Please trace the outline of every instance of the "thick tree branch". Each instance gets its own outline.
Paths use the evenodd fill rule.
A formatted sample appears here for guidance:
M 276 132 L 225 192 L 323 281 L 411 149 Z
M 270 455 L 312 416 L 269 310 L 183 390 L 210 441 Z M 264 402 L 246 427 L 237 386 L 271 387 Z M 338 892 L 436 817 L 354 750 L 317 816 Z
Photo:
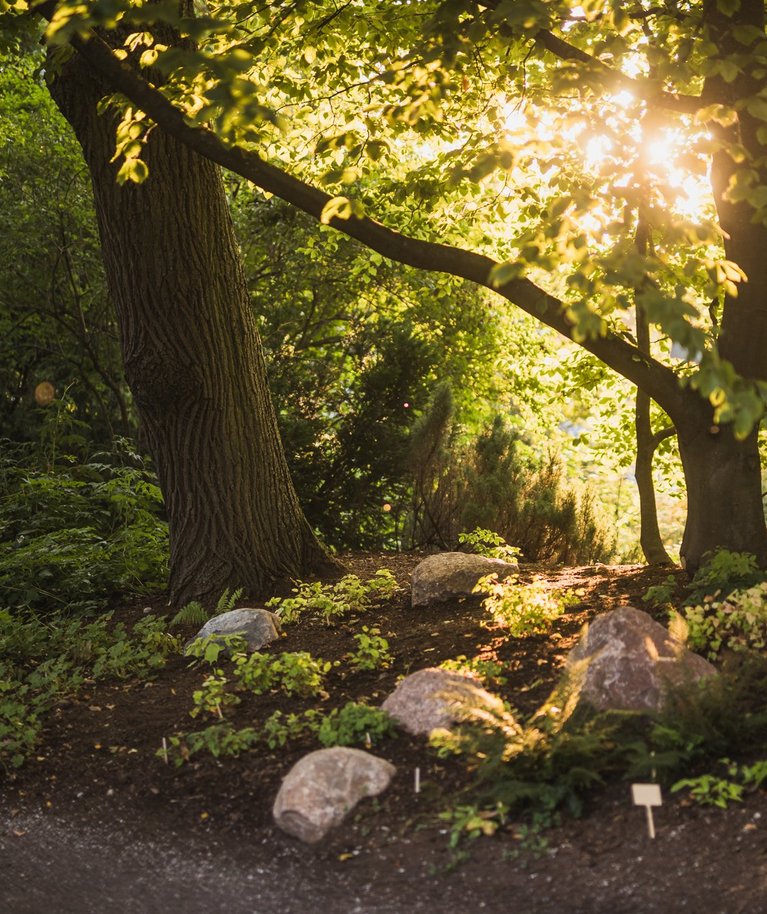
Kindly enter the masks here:
M 102 79 L 140 108 L 164 131 L 199 154 L 234 172 L 319 220 L 331 196 L 264 161 L 255 153 L 236 146 L 227 146 L 209 129 L 189 124 L 183 113 L 125 62 L 119 60 L 105 42 L 94 35 L 87 40 L 75 36 L 71 43 Z M 513 280 L 496 289 L 490 283 L 490 273 L 496 263 L 489 257 L 444 244 L 425 241 L 406 236 L 367 217 L 343 219 L 335 217 L 328 224 L 388 258 L 415 268 L 454 275 L 491 289 L 567 338 L 573 339 L 574 324 L 568 319 L 562 302 L 524 278 Z M 583 340 L 580 344 L 610 367 L 644 390 L 670 414 L 683 409 L 687 398 L 670 369 L 640 352 L 638 348 L 617 336 L 609 333 L 603 337 Z

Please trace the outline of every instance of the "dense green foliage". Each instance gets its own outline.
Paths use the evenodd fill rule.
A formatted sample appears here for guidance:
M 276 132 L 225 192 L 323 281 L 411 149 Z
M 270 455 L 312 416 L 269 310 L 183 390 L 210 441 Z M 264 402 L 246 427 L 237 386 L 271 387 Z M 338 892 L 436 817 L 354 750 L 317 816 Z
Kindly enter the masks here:
M 558 378 L 541 375 L 540 360 L 551 356 L 551 342 L 535 330 L 531 319 L 502 312 L 468 284 L 396 268 L 359 245 L 311 222 L 274 198 L 267 200 L 246 185 L 232 181 L 228 187 L 255 311 L 264 340 L 274 401 L 292 475 L 308 517 L 330 545 L 344 547 L 408 546 L 424 539 L 413 535 L 420 522 L 413 514 L 413 426 L 426 410 L 436 385 L 449 381 L 453 392 L 456 431 L 449 446 L 459 463 L 465 435 L 492 422 L 497 408 L 510 409 L 519 434 L 529 439 L 529 455 L 544 442 L 565 448 L 569 437 L 558 430 L 559 416 L 548 405 Z M 0 194 L 6 193 L 12 220 L 5 233 L 0 316 L 5 333 L 0 355 L 0 373 L 6 378 L 0 434 L 16 440 L 39 440 L 62 414 L 94 446 L 109 450 L 115 433 L 136 435 L 136 419 L 121 370 L 114 320 L 99 259 L 91 195 L 74 141 L 33 69 L 34 58 L 5 56 L 0 124 L 6 138 Z M 46 406 L 35 403 L 34 390 L 41 381 L 51 383 L 58 401 Z M 566 503 L 546 511 L 567 514 L 571 509 L 564 476 L 557 499 Z M 35 244 L 36 255 L 14 256 L 11 246 Z M 510 375 L 499 372 L 498 365 L 514 365 Z
M 167 526 L 162 519 L 162 498 L 153 478 L 133 451 L 120 445 L 112 454 L 96 453 L 81 463 L 62 460 L 42 467 L 28 448 L 14 451 L 8 442 L 6 456 L 0 464 L 0 526 L 4 532 L 0 548 L 0 608 L 15 610 L 30 608 L 42 612 L 65 609 L 103 609 L 111 597 L 161 588 L 166 580 L 168 548 Z M 66 446 L 66 437 L 58 440 L 59 449 Z
M 37 384 L 49 382 L 60 397 L 67 391 L 67 403 L 99 443 L 107 445 L 112 435 L 128 435 L 136 431 L 130 396 L 123 380 L 115 317 L 105 286 L 89 181 L 79 149 L 67 125 L 61 119 L 35 67 L 43 61 L 38 52 L 33 58 L 7 54 L 0 58 L 0 204 L 5 219 L 0 244 L 0 436 L 20 440 L 34 440 L 45 421 L 45 411 L 37 406 L 34 395 Z

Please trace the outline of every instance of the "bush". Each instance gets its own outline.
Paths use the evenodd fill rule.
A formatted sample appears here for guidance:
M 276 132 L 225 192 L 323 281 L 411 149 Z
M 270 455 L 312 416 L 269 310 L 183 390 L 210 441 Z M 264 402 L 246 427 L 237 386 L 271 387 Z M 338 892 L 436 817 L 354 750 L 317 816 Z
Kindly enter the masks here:
M 167 524 L 161 519 L 162 497 L 151 475 L 144 469 L 93 461 L 50 471 L 13 466 L 0 469 L 0 490 L 5 493 L 0 505 L 0 526 L 4 530 L 0 550 L 0 606 L 16 611 L 26 608 L 44 610 L 71 608 L 91 609 L 100 607 L 111 596 L 163 587 L 167 577 L 168 547 Z
M 547 631 L 553 621 L 563 613 L 567 606 L 577 602 L 578 596 L 572 592 L 552 590 L 541 581 L 535 581 L 527 585 L 520 583 L 515 575 L 499 582 L 497 573 L 480 579 L 473 592 L 486 595 L 483 605 L 491 615 L 496 623 L 507 628 L 512 636 L 519 637 Z
M 453 548 L 460 542 L 462 530 L 495 531 L 491 535 L 512 544 L 528 562 L 586 563 L 609 560 L 614 552 L 614 537 L 598 516 L 590 493 L 586 489 L 579 493 L 566 481 L 564 471 L 555 456 L 543 461 L 533 455 L 520 436 L 497 415 L 490 427 L 467 444 L 458 443 L 458 430 L 453 420 L 451 392 L 445 385 L 437 390 L 430 409 L 415 424 L 411 438 L 411 469 L 414 481 L 414 498 L 409 524 L 411 545 Z

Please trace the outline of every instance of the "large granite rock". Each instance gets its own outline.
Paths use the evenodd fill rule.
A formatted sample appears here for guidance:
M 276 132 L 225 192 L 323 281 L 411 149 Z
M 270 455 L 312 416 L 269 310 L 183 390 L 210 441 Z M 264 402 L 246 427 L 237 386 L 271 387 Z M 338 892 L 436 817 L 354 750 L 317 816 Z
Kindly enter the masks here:
M 498 559 L 458 552 L 445 552 L 430 556 L 423 560 L 415 569 L 412 576 L 412 607 L 423 607 L 458 598 L 470 596 L 480 578 L 495 573 L 501 580 L 518 572 L 518 565 Z
M 568 656 L 567 667 L 574 688 L 579 688 L 578 702 L 585 702 L 600 710 L 615 709 L 646 711 L 661 709 L 666 690 L 716 674 L 714 667 L 703 658 L 689 651 L 646 613 L 631 607 L 625 606 L 599 616 L 586 627 L 580 641 Z
M 188 643 L 214 635 L 240 635 L 245 639 L 248 650 L 252 652 L 259 650 L 279 637 L 281 629 L 279 617 L 268 610 L 257 608 L 240 608 L 219 615 L 212 618 L 204 625 L 193 639 Z
M 281 829 L 307 843 L 317 843 L 332 829 L 338 826 L 362 798 L 378 795 L 387 788 L 397 769 L 388 762 L 358 749 L 340 747 L 316 750 L 305 756 L 295 764 L 286 776 L 276 798 L 273 810 L 274 821 Z
M 459 673 L 438 668 L 427 668 L 411 674 L 399 682 L 394 691 L 383 703 L 382 707 L 403 729 L 414 735 L 428 735 L 435 729 L 449 728 L 456 722 L 466 716 L 463 710 L 468 705 L 480 705 L 486 700 L 492 701 L 493 697 L 474 679 Z

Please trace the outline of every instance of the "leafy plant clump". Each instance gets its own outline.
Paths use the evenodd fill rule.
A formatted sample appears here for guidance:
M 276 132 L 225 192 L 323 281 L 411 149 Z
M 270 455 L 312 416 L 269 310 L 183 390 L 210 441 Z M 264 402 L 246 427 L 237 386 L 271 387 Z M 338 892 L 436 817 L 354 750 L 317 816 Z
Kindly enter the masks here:
M 333 667 L 332 662 L 312 657 L 307 651 L 285 652 L 278 655 L 272 655 L 256 652 L 249 655 L 240 653 L 233 655 L 233 674 L 237 682 L 237 688 L 259 694 L 278 688 L 287 694 L 307 697 L 322 694 L 325 676 Z
M 527 721 L 523 721 L 498 697 L 485 695 L 475 701 L 469 695 L 461 710 L 462 723 L 450 731 L 433 731 L 431 741 L 440 753 L 456 754 L 465 758 L 467 766 L 476 773 L 474 792 L 483 809 L 510 811 L 548 820 L 560 810 L 580 816 L 586 794 L 604 783 L 606 777 L 625 772 L 629 763 L 631 741 L 620 739 L 622 719 L 603 715 L 590 716 L 579 721 L 573 719 L 574 704 L 565 695 L 554 698 Z
M 381 635 L 380 629 L 376 626 L 371 627 L 363 626 L 361 632 L 353 636 L 357 644 L 357 650 L 347 657 L 349 665 L 359 671 L 369 671 L 388 668 L 394 660 L 389 648 L 389 641 Z
M 192 757 L 201 753 L 208 753 L 215 758 L 236 757 L 262 744 L 273 750 L 284 747 L 290 740 L 317 733 L 321 717 L 320 712 L 311 709 L 300 713 L 284 713 L 278 710 L 272 713 L 259 728 L 250 727 L 236 728 L 229 720 L 222 720 L 199 731 L 184 731 L 176 733 L 164 741 L 162 746 L 156 750 L 155 756 L 168 763 L 172 762 L 176 767 L 180 767 Z
M 688 788 L 690 796 L 699 804 L 725 808 L 732 802 L 742 802 L 744 792 L 758 790 L 767 779 L 767 760 L 761 760 L 751 765 L 739 765 L 729 759 L 719 759 L 719 766 L 723 768 L 726 776 L 722 777 L 709 773 L 692 778 L 686 778 L 678 781 L 671 788 L 672 793 Z
M 482 605 L 491 615 L 495 623 L 506 627 L 512 636 L 521 637 L 546 631 L 554 620 L 560 616 L 568 606 L 578 602 L 578 595 L 571 591 L 556 591 L 549 588 L 541 581 L 535 581 L 530 584 L 520 584 L 516 575 L 499 581 L 497 573 L 480 579 L 473 592 L 486 595 Z
M 724 650 L 736 651 L 761 650 L 767 645 L 767 581 L 744 590 L 733 591 L 723 600 L 709 600 L 700 605 L 688 607 L 682 612 L 687 631 L 687 640 L 690 647 L 713 660 L 718 659 Z
M 458 538 L 459 544 L 469 547 L 473 553 L 492 558 L 500 559 L 512 563 L 517 563 L 522 554 L 522 550 L 517 547 L 508 545 L 503 537 L 492 531 L 478 527 L 468 533 L 459 533 Z
M 476 657 L 469 659 L 464 654 L 454 659 L 444 661 L 440 664 L 441 668 L 470 675 L 480 680 L 488 687 L 499 687 L 504 685 L 507 681 L 505 674 L 506 669 L 503 664 L 496 661 Z
M 349 702 L 342 708 L 331 711 L 320 723 L 318 733 L 319 740 L 325 747 L 363 745 L 369 747 L 392 735 L 394 731 L 394 723 L 387 713 L 379 708 L 371 707 L 363 703 Z
M 753 554 L 722 549 L 718 549 L 706 555 L 700 567 L 686 587 L 681 586 L 678 578 L 673 575 L 668 576 L 663 584 L 651 586 L 643 597 L 644 602 L 657 606 L 670 603 L 676 603 L 685 606 L 693 606 L 716 599 L 724 600 L 736 590 L 746 590 L 763 581 L 765 576 Z
M 365 612 L 377 603 L 390 599 L 400 587 L 389 570 L 378 570 L 374 577 L 365 582 L 355 575 L 347 575 L 334 584 L 324 585 L 320 582 L 297 582 L 293 590 L 294 597 L 284 598 L 276 597 L 267 602 L 267 606 L 276 612 L 284 623 L 291 623 L 296 621 L 303 615 L 307 614 L 320 617 L 328 626 L 338 619 L 353 613 Z

